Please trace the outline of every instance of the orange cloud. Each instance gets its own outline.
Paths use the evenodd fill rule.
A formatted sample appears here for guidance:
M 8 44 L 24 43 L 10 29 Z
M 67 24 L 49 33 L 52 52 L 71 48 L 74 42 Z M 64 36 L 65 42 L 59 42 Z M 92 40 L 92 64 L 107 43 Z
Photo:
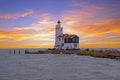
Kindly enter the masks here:
M 101 47 L 104 45 L 103 47 L 106 47 L 108 46 L 108 40 L 110 40 L 109 42 L 112 47 L 120 47 L 118 44 L 120 44 L 120 39 L 118 38 L 116 38 L 120 36 L 120 20 L 119 18 L 103 19 L 105 18 L 101 19 L 93 18 L 94 14 L 101 9 L 102 8 L 100 8 L 96 6 L 84 6 L 85 10 L 84 11 L 76 10 L 73 11 L 69 10 L 64 12 L 67 14 L 62 15 L 62 19 L 61 17 L 62 22 L 61 24 L 64 29 L 64 33 L 67 33 L 76 34 L 80 36 L 80 47 Z M 38 21 L 35 22 L 27 26 L 23 27 L 15 27 L 10 29 L 4 30 L 0 30 L 0 39 L 1 37 L 0 43 L 2 43 L 0 47 L 4 46 L 5 45 L 9 47 L 15 47 L 15 45 L 18 45 L 18 47 L 29 47 L 27 48 L 34 47 L 34 48 L 41 47 L 53 47 L 54 45 L 54 36 L 56 20 L 55 16 L 54 16 L 50 14 L 40 14 L 42 15 L 37 15 Z M 13 39 L 15 40 L 11 43 L 15 44 L 13 45 L 7 41 L 3 41 L 8 39 Z M 101 46 L 101 41 L 102 39 L 102 44 Z M 112 37 L 115 36 L 117 37 Z M 7 42 L 9 43 L 6 43 Z
M 10 30 L 0 30 L 0 38 L 8 38 L 18 40 L 20 40 L 33 37 L 34 35 L 35 37 L 35 34 L 31 34 L 27 32 L 30 30 L 18 30 L 12 29 L 14 30 L 8 29 Z
M 62 18 L 64 22 L 63 25 L 65 26 L 64 29 L 69 33 L 75 33 L 81 35 L 93 36 L 104 35 L 108 33 L 113 33 L 120 34 L 120 19 L 118 18 L 113 18 L 105 19 L 106 18 L 101 19 L 103 18 L 99 19 L 98 17 L 98 19 L 94 17 L 95 14 L 99 14 L 100 10 L 101 12 L 103 8 L 98 6 L 92 5 L 85 5 L 81 4 L 80 6 L 85 9 L 83 10 L 70 10 L 65 12 L 67 13 L 63 15 Z M 75 2 L 75 4 L 79 4 L 77 3 Z
M 0 14 L 0 19 L 15 19 L 21 17 L 23 17 L 33 14 L 33 11 L 31 10 L 28 11 L 23 13 L 17 14 Z
M 93 48 L 102 47 L 108 47 L 109 44 L 109 47 L 120 47 L 120 36 L 119 38 L 120 34 L 120 19 L 118 18 L 98 18 L 96 17 L 95 19 L 94 15 L 99 14 L 99 13 L 102 9 L 101 7 L 95 6 L 84 6 L 85 9 L 80 11 L 80 10 L 67 11 L 67 13 L 62 16 L 63 21 L 64 23 L 63 22 L 64 31 L 68 33 L 71 33 L 76 34 L 80 36 L 80 47 L 84 47 L 82 48 L 89 47 L 95 47 Z M 100 46 L 100 45 L 102 41 L 102 46 Z M 81 4 L 80 6 L 82 6 Z
M 15 41 L 21 41 L 30 40 L 25 42 L 26 46 L 27 45 L 26 43 L 29 42 L 29 44 L 34 43 L 33 45 L 36 45 L 34 44 L 38 45 L 39 44 L 45 46 L 49 45 L 47 46 L 53 45 L 54 41 L 54 35 L 53 37 L 54 33 L 55 30 L 54 29 L 55 27 L 54 22 L 55 21 L 51 20 L 51 15 L 45 14 L 46 15 L 41 15 L 39 20 L 37 22 L 33 23 L 28 26 L 22 27 L 14 27 L 10 29 L 1 29 L 0 32 L 0 38 L 3 39 L 7 39 L 5 40 L 9 39 L 13 39 Z M 36 43 L 37 41 L 37 44 Z
M 87 5 L 83 6 L 81 4 L 81 7 L 85 10 L 68 10 L 64 12 L 67 14 L 62 15 L 62 19 L 65 24 L 63 25 L 68 26 L 75 26 L 76 24 L 79 25 L 77 24 L 81 25 L 85 25 L 87 23 L 85 22 L 90 23 L 91 22 L 91 18 L 94 17 L 95 14 L 98 14 L 96 13 L 102 10 L 102 8 L 98 6 L 91 5 L 87 6 L 89 5 L 85 6 Z
M 86 24 L 86 26 L 80 26 L 79 24 L 75 26 L 70 27 L 71 30 L 76 32 L 80 34 L 94 36 L 104 35 L 108 33 L 115 33 L 120 35 L 120 22 L 119 24 L 120 20 L 120 19 L 105 19 L 107 20 L 95 21 L 91 22 L 94 24 Z

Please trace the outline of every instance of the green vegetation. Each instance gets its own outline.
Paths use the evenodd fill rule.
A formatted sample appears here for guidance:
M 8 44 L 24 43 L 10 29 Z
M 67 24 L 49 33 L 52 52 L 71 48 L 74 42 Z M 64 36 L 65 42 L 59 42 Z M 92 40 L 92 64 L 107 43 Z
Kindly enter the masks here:
M 81 50 L 79 54 L 78 52 L 78 55 L 88 55 L 92 56 L 94 53 L 94 51 L 91 51 L 87 49 L 88 50 L 82 51 Z

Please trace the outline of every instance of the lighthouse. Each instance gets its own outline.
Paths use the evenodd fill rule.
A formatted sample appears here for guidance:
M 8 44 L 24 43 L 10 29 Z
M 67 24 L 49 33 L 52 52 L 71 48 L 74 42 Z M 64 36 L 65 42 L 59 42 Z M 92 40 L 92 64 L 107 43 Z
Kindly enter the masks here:
M 63 28 L 61 27 L 61 23 L 59 19 L 55 28 L 55 47 L 54 45 L 55 49 L 65 49 L 63 50 L 70 49 L 79 49 L 79 37 L 75 34 L 63 34 Z
M 60 46 L 60 42 L 58 41 L 60 41 L 58 37 L 58 36 L 63 34 L 63 27 L 62 29 L 60 20 L 58 20 L 55 30 L 55 48 L 58 49 L 59 49 Z

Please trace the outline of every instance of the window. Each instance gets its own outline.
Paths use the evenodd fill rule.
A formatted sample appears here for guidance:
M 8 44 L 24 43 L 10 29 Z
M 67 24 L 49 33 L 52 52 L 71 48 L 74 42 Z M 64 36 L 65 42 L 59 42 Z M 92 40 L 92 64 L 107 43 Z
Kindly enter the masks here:
M 66 37 L 66 42 L 68 42 L 68 39 Z
M 78 41 L 77 37 L 76 39 L 76 43 Z
M 72 40 L 74 43 L 74 38 Z

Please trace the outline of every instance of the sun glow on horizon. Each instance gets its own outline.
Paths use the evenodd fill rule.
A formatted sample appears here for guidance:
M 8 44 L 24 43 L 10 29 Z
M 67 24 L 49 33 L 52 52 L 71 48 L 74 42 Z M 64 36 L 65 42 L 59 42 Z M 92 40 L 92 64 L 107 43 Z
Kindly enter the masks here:
M 53 3 L 47 3 L 44 1 L 42 1 L 42 5 L 39 1 L 36 1 L 32 0 L 28 2 L 29 6 L 21 1 L 15 3 L 16 5 L 11 6 L 6 6 L 2 4 L 1 3 L 7 4 L 6 0 L 2 2 L 0 1 L 0 9 L 4 11 L 0 11 L 0 48 L 54 48 L 55 38 L 55 29 L 56 21 L 60 19 L 62 23 L 61 24 L 64 29 L 63 33 L 67 33 L 76 34 L 80 37 L 79 42 L 79 47 L 82 48 L 120 48 L 120 18 L 119 13 L 120 13 L 119 9 L 120 5 L 118 5 L 118 1 L 111 0 L 112 2 L 111 4 L 108 0 L 107 3 L 104 1 L 97 2 L 96 0 L 91 0 L 96 2 L 92 4 L 89 0 L 85 1 L 80 1 L 76 0 L 72 1 L 62 1 L 58 2 L 57 0 L 52 0 L 50 1 L 55 3 L 53 7 Z M 10 1 L 13 3 L 8 3 L 12 5 L 15 1 Z M 24 6 L 19 7 L 15 6 L 18 5 L 18 6 L 22 5 Z M 36 3 L 40 3 L 41 5 L 37 6 L 39 5 Z M 64 5 L 63 6 L 59 6 L 62 5 Z M 65 5 L 62 4 L 67 4 Z

